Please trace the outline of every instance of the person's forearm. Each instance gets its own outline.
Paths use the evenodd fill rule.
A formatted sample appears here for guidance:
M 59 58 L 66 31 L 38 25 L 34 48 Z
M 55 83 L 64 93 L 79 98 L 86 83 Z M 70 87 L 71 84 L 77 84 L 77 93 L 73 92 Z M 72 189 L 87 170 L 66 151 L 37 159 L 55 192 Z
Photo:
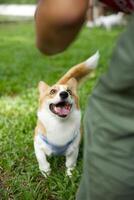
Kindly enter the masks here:
M 85 19 L 86 12 L 88 5 L 89 0 L 40 0 L 38 4 L 38 5 L 35 17 L 36 25 L 36 30 L 37 46 L 40 50 L 41 51 L 46 54 L 55 54 L 60 52 L 67 48 L 68 46 L 74 39 L 78 33 Z

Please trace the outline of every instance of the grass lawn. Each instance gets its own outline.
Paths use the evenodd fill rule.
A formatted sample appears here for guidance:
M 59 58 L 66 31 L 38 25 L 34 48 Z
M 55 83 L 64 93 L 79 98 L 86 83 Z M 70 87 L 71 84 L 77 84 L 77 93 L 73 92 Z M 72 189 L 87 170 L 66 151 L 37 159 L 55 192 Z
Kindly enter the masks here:
M 91 30 L 84 28 L 76 41 L 70 47 L 67 51 L 60 55 L 49 57 L 42 56 L 35 47 L 34 28 L 33 23 L 19 23 L 17 24 L 1 24 L 0 27 L 0 196 L 2 200 L 10 199 L 21 200 L 74 200 L 76 191 L 79 184 L 82 171 L 82 160 L 83 148 L 81 147 L 77 166 L 71 179 L 65 176 L 64 157 L 52 157 L 50 160 L 52 167 L 52 172 L 49 178 L 45 179 L 40 173 L 38 169 L 38 165 L 34 154 L 33 143 L 33 134 L 36 121 L 37 98 L 38 96 L 37 85 L 40 80 L 44 80 L 49 84 L 53 84 L 73 65 L 82 61 L 87 58 L 99 48 L 101 56 L 99 67 L 94 78 L 88 80 L 80 87 L 79 92 L 81 97 L 80 102 L 83 113 L 88 96 L 91 92 L 99 75 L 106 71 L 111 53 L 121 29 L 115 29 L 111 32 L 107 32 L 103 29 L 97 29 Z

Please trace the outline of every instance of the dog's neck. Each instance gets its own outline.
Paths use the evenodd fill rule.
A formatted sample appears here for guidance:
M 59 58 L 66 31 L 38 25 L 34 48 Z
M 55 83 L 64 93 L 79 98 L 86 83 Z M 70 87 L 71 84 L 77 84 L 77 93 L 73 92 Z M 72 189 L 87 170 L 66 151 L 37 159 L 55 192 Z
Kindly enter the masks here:
M 38 112 L 38 116 L 39 122 L 40 120 L 43 126 L 44 126 L 46 131 L 46 135 L 49 141 L 57 145 L 63 145 L 67 143 L 67 141 L 68 141 L 72 138 L 75 133 L 75 131 L 80 129 L 80 127 L 81 115 L 79 110 L 74 110 L 68 118 L 63 120 L 59 119 L 56 117 L 47 113 L 44 114 L 43 110 Z

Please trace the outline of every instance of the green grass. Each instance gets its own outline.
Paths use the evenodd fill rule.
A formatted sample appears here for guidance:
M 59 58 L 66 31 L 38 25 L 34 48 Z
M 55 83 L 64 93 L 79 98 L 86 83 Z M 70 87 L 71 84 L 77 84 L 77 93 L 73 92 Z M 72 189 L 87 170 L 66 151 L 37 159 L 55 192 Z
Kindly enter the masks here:
M 111 32 L 107 32 L 103 29 L 97 29 L 91 30 L 84 28 L 79 37 L 70 47 L 67 51 L 59 55 L 51 57 L 46 57 L 40 54 L 36 48 L 34 43 L 35 39 L 34 32 L 34 25 L 31 23 L 24 23 L 20 24 L 12 24 L 0 25 L 0 180 L 0 196 L 2 200 L 10 199 L 21 200 L 74 200 L 76 191 L 78 187 L 82 171 L 82 158 L 83 148 L 81 147 L 77 166 L 71 179 L 65 176 L 64 158 L 55 157 L 49 158 L 52 166 L 52 173 L 48 179 L 46 179 L 39 173 L 38 166 L 34 153 L 33 144 L 33 134 L 36 121 L 37 99 L 38 98 L 37 85 L 40 80 L 44 80 L 49 84 L 53 84 L 72 66 L 86 59 L 98 49 L 99 49 L 101 56 L 99 67 L 94 78 L 88 80 L 80 87 L 79 92 L 81 97 L 80 102 L 83 113 L 87 99 L 87 98 L 95 84 L 98 76 L 108 69 L 107 67 L 111 53 L 118 35 L 122 29 L 115 29 Z

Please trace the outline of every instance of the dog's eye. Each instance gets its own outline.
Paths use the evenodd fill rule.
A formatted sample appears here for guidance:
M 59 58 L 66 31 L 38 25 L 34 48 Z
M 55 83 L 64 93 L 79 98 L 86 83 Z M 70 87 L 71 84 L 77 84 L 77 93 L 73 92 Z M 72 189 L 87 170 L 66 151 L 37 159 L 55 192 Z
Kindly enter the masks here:
M 72 95 L 72 91 L 69 89 L 67 89 L 67 92 L 71 95 Z
M 52 89 L 50 92 L 51 95 L 55 94 L 57 91 L 56 89 Z

